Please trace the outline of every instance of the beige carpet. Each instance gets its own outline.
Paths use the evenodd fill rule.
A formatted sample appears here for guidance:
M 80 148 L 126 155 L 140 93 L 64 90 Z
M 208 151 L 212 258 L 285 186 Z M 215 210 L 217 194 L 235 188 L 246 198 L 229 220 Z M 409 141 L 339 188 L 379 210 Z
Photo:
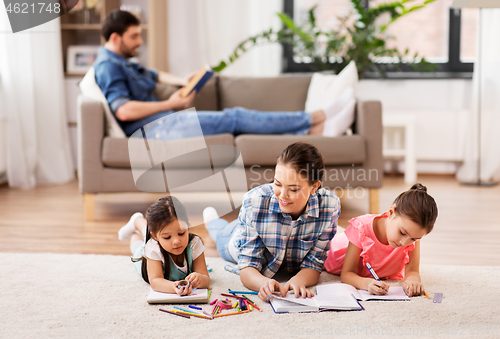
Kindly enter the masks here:
M 500 267 L 432 266 L 421 267 L 421 272 L 428 293 L 443 292 L 444 298 L 442 304 L 435 304 L 424 297 L 417 297 L 408 302 L 368 302 L 362 303 L 366 310 L 355 312 L 334 312 L 291 314 L 274 314 L 270 306 L 260 301 L 256 304 L 264 311 L 220 318 L 211 321 L 197 318 L 185 319 L 157 311 L 159 307 L 173 308 L 170 306 L 149 305 L 145 302 L 149 287 L 138 275 L 128 257 L 123 256 L 41 254 L 6 254 L 3 258 L 0 268 L 0 338 L 174 338 L 289 338 L 322 337 L 326 338 L 354 336 L 359 338 L 372 337 L 424 337 L 443 338 L 500 337 Z M 212 300 L 229 288 L 237 289 L 243 288 L 238 276 L 223 270 L 224 262 L 221 258 L 208 258 L 207 262 L 212 269 Z M 340 281 L 338 277 L 323 272 L 320 283 Z

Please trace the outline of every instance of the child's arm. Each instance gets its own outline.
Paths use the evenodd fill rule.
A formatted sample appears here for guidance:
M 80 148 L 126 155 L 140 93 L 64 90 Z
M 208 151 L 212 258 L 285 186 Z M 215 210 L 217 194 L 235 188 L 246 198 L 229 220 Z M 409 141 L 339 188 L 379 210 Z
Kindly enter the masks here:
M 267 278 L 260 273 L 256 268 L 248 266 L 240 270 L 240 279 L 243 284 L 249 289 L 255 291 L 259 291 L 258 295 L 260 299 L 264 301 L 268 301 L 269 296 L 275 291 L 279 291 L 283 297 L 286 295 L 286 291 L 282 285 L 274 279 Z
M 360 257 L 361 249 L 349 242 L 346 253 L 341 274 L 341 282 L 349 284 L 353 286 L 358 289 L 366 290 L 371 294 L 375 294 L 382 295 L 387 293 L 389 286 L 384 282 L 369 278 L 360 277 L 357 273 Z
M 189 274 L 186 278 L 190 283 L 193 289 L 196 288 L 208 288 L 210 284 L 210 279 L 207 268 L 205 260 L 204 253 L 201 253 L 193 262 L 193 273 Z
M 404 285 L 406 294 L 410 297 L 413 296 L 421 295 L 425 292 L 421 281 L 419 272 L 420 250 L 420 241 L 415 242 L 415 246 L 414 250 L 409 252 L 410 261 L 406 264 L 405 269 L 405 274 Z
M 176 283 L 165 279 L 163 273 L 163 265 L 161 261 L 151 259 L 147 258 L 147 268 L 148 278 L 151 286 L 154 290 L 158 292 L 171 293 L 177 293 L 177 289 L 175 287 Z

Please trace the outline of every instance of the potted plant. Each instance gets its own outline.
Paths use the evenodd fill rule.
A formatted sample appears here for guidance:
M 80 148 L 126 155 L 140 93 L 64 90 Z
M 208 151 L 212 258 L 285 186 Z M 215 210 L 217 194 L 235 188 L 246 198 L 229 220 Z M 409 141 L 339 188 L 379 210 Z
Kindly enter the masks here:
M 408 48 L 403 52 L 387 47 L 387 42 L 394 38 L 386 33 L 387 27 L 398 19 L 414 11 L 424 7 L 435 0 L 426 0 L 418 5 L 414 5 L 416 0 L 397 0 L 371 7 L 365 7 L 365 0 L 350 0 L 353 8 L 348 14 L 339 18 L 340 26 L 334 30 L 317 27 L 315 13 L 316 6 L 309 10 L 308 21 L 302 25 L 298 25 L 287 15 L 283 13 L 277 13 L 284 27 L 276 32 L 270 29 L 247 39 L 240 43 L 226 61 L 222 61 L 212 69 L 218 73 L 255 45 L 272 42 L 283 44 L 285 48 L 290 48 L 294 54 L 311 61 L 309 64 L 311 71 L 332 70 L 337 73 L 351 61 L 355 60 L 360 79 L 368 71 L 376 71 L 384 75 L 387 68 L 377 62 L 389 58 L 393 61 L 389 67 L 401 68 L 401 64 L 406 64 L 410 67 L 422 71 L 430 71 L 435 70 L 435 66 L 416 54 L 410 57 Z

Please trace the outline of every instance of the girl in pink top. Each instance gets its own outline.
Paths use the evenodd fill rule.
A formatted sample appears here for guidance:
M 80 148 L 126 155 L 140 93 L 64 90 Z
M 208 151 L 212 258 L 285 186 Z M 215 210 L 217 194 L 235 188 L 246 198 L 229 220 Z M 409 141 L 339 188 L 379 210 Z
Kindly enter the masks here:
M 367 290 L 372 294 L 384 294 L 388 291 L 389 285 L 382 281 L 375 280 L 366 267 L 366 263 L 370 264 L 380 279 L 404 279 L 403 287 L 409 296 L 421 295 L 425 292 L 419 274 L 420 247 L 419 240 L 425 235 L 431 232 L 438 214 L 437 206 L 434 199 L 427 192 L 427 188 L 420 184 L 415 184 L 409 190 L 402 193 L 397 197 L 389 210 L 381 215 L 365 215 L 349 220 L 350 225 L 343 234 L 339 234 L 332 239 L 330 248 L 325 264 L 325 269 L 332 274 L 340 274 L 342 283 L 347 283 L 359 289 Z

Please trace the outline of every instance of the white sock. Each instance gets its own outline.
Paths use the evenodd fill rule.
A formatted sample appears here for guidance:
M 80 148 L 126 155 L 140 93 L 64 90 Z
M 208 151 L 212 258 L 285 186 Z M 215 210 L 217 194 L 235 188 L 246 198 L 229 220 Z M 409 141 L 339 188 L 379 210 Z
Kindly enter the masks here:
M 120 241 L 129 241 L 134 233 L 136 232 L 135 225 L 134 226 L 135 221 L 138 217 L 143 216 L 143 214 L 139 212 L 133 214 L 127 224 L 124 225 L 118 232 L 118 236 Z
M 207 226 L 209 222 L 215 219 L 218 219 L 219 217 L 219 216 L 215 208 L 213 207 L 208 207 L 204 209 L 203 214 L 203 218 L 205 226 Z
M 326 137 L 335 137 L 340 136 L 347 131 L 354 121 L 354 117 L 355 105 L 356 101 L 353 97 L 345 106 L 342 110 L 341 110 L 333 117 L 325 121 L 322 135 Z
M 331 102 L 321 109 L 325 112 L 327 120 L 333 118 L 343 110 L 350 102 L 354 97 L 354 91 L 352 87 L 348 87 L 336 98 Z

